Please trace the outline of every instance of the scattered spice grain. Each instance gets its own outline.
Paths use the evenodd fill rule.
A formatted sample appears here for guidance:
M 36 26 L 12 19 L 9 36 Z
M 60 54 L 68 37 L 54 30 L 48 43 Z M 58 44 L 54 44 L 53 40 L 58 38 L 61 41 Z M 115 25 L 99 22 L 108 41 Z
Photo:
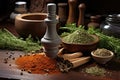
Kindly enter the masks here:
M 8 65 L 11 66 L 11 64 Z
M 9 62 L 5 61 L 3 62 L 6 64 Z
M 60 73 L 60 71 L 58 67 L 57 66 L 57 61 L 54 59 L 52 59 L 44 55 L 46 54 L 42 53 L 35 53 L 37 54 L 32 54 L 28 56 L 23 56 L 16 59 L 16 61 L 15 61 L 18 66 L 19 69 L 27 71 L 28 73 L 37 74 L 47 74 L 45 73 L 51 74 Z
M 8 54 L 8 52 L 5 53 Z
M 104 76 L 106 72 L 106 70 L 97 66 L 93 66 L 93 67 L 86 68 L 85 71 L 86 73 L 97 76 Z
M 5 64 L 9 63 L 8 62 L 8 58 L 5 58 L 4 61 Z
M 11 55 L 10 54 L 8 58 L 11 58 L 13 56 Z
M 21 72 L 20 75 L 23 75 L 23 72 Z
M 15 60 L 14 56 L 12 59 L 13 60 Z
M 21 57 L 22 57 L 22 55 L 18 56 Z

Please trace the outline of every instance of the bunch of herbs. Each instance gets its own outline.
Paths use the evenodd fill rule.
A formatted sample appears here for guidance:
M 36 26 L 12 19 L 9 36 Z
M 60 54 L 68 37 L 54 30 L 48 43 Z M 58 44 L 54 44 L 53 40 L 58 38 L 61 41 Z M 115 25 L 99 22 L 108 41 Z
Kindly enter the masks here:
M 33 51 L 40 50 L 41 47 L 39 41 L 37 42 L 33 42 L 32 38 L 31 37 L 30 35 L 27 39 L 26 37 L 26 40 L 21 39 L 23 38 L 18 38 L 16 37 L 6 29 L 1 29 L 0 32 L 0 48 L 3 49 L 17 50 L 25 51 L 28 52 Z
M 100 29 L 89 28 L 89 29 L 84 31 L 89 32 L 87 33 L 92 34 L 96 35 L 100 38 L 100 42 L 99 43 L 98 48 L 105 48 L 114 52 L 115 53 L 117 58 L 120 58 L 120 39 L 118 38 L 114 38 L 116 37 L 106 35 L 102 33 Z M 64 27 L 62 27 L 60 28 L 65 30 L 66 31 L 62 33 L 61 36 L 62 37 L 64 37 L 72 33 L 77 30 L 84 30 L 84 27 L 85 26 L 82 26 L 76 27 L 76 24 L 72 23 L 74 24 L 68 24 Z
M 88 31 L 88 33 L 93 34 L 94 34 L 100 37 L 100 39 L 99 46 L 97 47 L 101 48 L 105 48 L 114 52 L 115 53 L 117 58 L 120 58 L 120 39 L 118 38 L 116 38 L 112 36 L 108 36 L 104 34 L 99 30 L 101 29 L 98 29 L 94 30 L 93 28 L 89 28 Z

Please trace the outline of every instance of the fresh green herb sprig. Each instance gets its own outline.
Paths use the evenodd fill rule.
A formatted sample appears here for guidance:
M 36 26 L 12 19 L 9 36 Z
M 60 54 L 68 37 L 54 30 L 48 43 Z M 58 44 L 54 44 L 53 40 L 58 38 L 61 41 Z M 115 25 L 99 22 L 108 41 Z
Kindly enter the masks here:
M 15 37 L 14 35 L 7 30 L 5 29 L 1 29 L 0 32 L 0 48 L 3 49 L 17 50 L 25 51 L 28 52 L 33 51 L 40 50 L 41 46 L 39 45 L 40 43 L 33 42 L 31 36 L 30 36 L 25 40 Z
M 108 36 L 104 34 L 99 30 L 101 29 L 95 30 L 93 28 L 89 28 L 88 31 L 88 33 L 93 34 L 94 34 L 100 37 L 99 48 L 105 48 L 114 52 L 115 52 L 117 58 L 120 58 L 120 39 L 118 38 L 116 38 L 112 36 Z
M 71 23 L 73 24 L 66 24 L 65 27 L 60 27 L 60 31 L 62 31 L 62 34 L 59 36 L 64 37 L 70 34 L 79 29 L 80 31 L 82 29 L 83 31 L 84 28 L 85 27 L 80 25 L 78 28 L 76 25 L 76 23 Z

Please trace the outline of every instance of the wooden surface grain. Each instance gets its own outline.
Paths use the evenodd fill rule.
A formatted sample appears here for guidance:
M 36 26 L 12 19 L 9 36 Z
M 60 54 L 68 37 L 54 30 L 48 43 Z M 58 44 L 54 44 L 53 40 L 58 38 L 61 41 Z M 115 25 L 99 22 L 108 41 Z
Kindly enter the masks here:
M 47 74 L 42 75 L 40 74 L 31 74 L 27 72 L 23 71 L 21 71 L 22 70 L 18 69 L 16 63 L 15 65 L 15 60 L 13 58 L 17 59 L 20 55 L 24 55 L 24 52 L 18 51 L 1 50 L 0 51 L 0 75 L 1 79 L 0 80 L 3 78 L 12 79 L 27 80 L 120 80 L 120 63 L 114 63 L 114 65 L 112 66 L 114 67 L 110 66 L 109 67 L 109 68 L 107 66 L 110 65 L 112 64 L 110 63 L 105 66 L 108 68 L 105 69 L 109 72 L 104 75 L 106 76 L 95 76 L 88 74 L 87 75 L 84 71 L 83 73 L 83 69 L 87 67 L 94 66 L 97 64 L 95 63 L 89 63 L 82 66 L 80 66 L 80 67 L 70 71 L 71 72 L 66 73 L 52 74 L 51 75 Z M 4 63 L 5 58 L 6 59 L 8 59 L 8 62 L 6 63 Z M 24 74 L 22 75 L 21 76 L 21 72 Z M 116 68 L 115 67 L 117 68 L 115 69 L 113 69 L 113 67 Z

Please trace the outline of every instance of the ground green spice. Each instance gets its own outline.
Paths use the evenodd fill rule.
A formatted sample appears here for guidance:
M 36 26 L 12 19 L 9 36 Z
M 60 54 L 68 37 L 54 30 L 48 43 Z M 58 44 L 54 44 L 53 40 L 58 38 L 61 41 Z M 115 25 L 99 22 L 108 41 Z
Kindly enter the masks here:
M 97 66 L 93 66 L 95 67 L 90 67 L 85 69 L 85 72 L 92 75 L 99 76 L 104 76 L 106 72 L 106 70 Z
M 69 35 L 64 37 L 63 40 L 64 42 L 69 43 L 80 44 L 92 42 L 94 39 L 93 37 L 84 30 L 77 30 L 71 34 L 69 34 Z
M 110 56 L 111 54 L 109 50 L 102 48 L 103 49 L 99 49 L 95 50 L 94 54 L 98 56 Z

